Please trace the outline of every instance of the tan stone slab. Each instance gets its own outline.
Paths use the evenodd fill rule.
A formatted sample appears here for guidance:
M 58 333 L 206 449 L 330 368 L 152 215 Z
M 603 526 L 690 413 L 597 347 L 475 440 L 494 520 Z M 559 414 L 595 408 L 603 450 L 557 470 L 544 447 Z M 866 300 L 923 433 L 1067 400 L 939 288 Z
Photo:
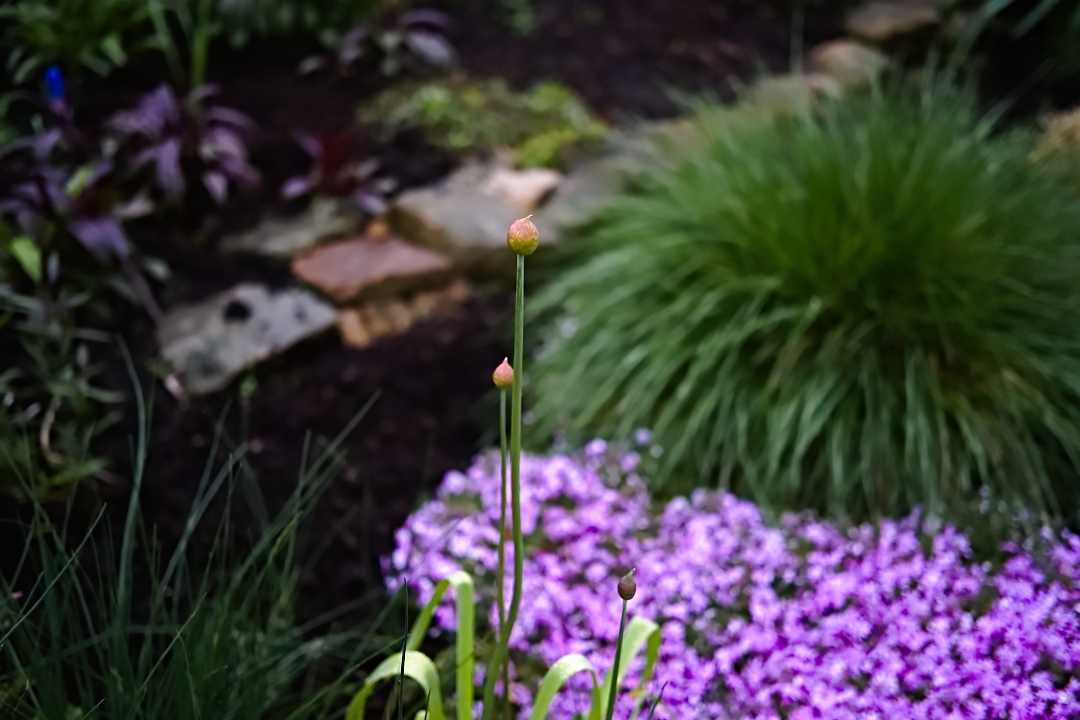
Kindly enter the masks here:
M 490 196 L 502 199 L 516 207 L 523 215 L 536 209 L 558 186 L 563 176 L 558 171 L 547 169 L 535 169 L 519 170 L 498 167 L 493 169 L 481 187 L 481 191 Z
M 876 49 L 851 40 L 836 40 L 817 46 L 810 54 L 811 63 L 815 69 L 834 79 L 843 89 L 851 89 L 868 85 L 873 82 L 885 71 L 889 64 L 888 57 Z
M 340 303 L 348 302 L 356 299 L 390 295 L 422 289 L 446 281 L 451 267 L 450 259 L 441 253 L 412 245 L 396 237 L 377 238 L 364 237 L 321 247 L 293 261 L 292 270 L 296 276 Z
M 403 333 L 419 320 L 450 312 L 457 307 L 469 297 L 470 289 L 464 280 L 458 279 L 449 285 L 438 289 L 418 293 L 409 299 L 391 299 L 373 300 L 362 305 L 341 309 L 336 320 L 345 345 L 361 348 L 367 346 L 379 339 Z
M 876 44 L 883 44 L 936 25 L 940 22 L 940 16 L 937 9 L 932 3 L 918 0 L 873 0 L 856 9 L 847 19 L 847 29 L 852 35 Z

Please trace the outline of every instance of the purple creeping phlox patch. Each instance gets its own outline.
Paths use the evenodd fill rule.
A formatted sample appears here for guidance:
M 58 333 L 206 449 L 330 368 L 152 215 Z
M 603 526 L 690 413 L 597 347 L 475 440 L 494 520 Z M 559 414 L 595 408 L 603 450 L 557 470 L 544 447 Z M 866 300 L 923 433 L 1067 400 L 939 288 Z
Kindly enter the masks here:
M 511 689 L 526 718 L 536 686 L 529 668 L 534 660 L 547 666 L 568 652 L 584 653 L 602 673 L 610 668 L 621 608 L 611 597 L 620 572 L 634 566 L 638 591 L 628 610 L 661 624 L 661 656 L 646 692 L 665 691 L 656 718 L 824 719 L 1066 719 L 1080 716 L 1080 537 L 1043 535 L 1049 552 L 1038 558 L 1009 545 L 1010 559 L 996 572 L 971 560 L 967 537 L 948 526 L 929 536 L 917 516 L 844 530 L 806 515 L 786 515 L 777 528 L 766 525 L 757 507 L 726 493 L 700 491 L 655 509 L 636 470 L 638 457 L 594 440 L 580 456 L 522 457 L 522 528 L 525 534 L 524 602 L 511 642 L 521 683 Z M 383 564 L 392 590 L 406 579 L 423 603 L 431 597 L 434 582 L 461 568 L 473 574 L 490 624 L 495 622 L 493 579 L 497 555 L 500 477 L 497 454 L 480 456 L 467 472 L 447 474 L 435 499 L 411 516 L 396 537 L 396 551 Z M 556 699 L 550 717 L 568 719 L 588 706 L 580 682 Z M 453 601 L 447 597 L 435 616 L 436 628 L 454 629 Z M 614 715 L 626 719 L 631 703 L 623 699 Z

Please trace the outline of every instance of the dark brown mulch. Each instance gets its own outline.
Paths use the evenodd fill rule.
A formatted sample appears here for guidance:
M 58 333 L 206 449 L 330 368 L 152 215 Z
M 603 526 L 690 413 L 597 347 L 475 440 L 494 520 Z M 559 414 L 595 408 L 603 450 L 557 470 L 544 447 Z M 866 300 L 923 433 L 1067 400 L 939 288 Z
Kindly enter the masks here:
M 466 69 L 473 74 L 503 77 L 519 87 L 542 79 L 558 80 L 577 91 L 601 115 L 612 120 L 628 115 L 650 118 L 670 117 L 679 111 L 670 93 L 711 93 L 730 100 L 738 83 L 747 83 L 764 71 L 785 71 L 791 67 L 793 53 L 843 34 L 842 8 L 848 3 L 836 0 L 812 3 L 803 11 L 793 9 L 802 3 L 760 0 L 536 0 L 536 27 L 528 37 L 517 37 L 503 25 L 492 21 L 493 2 L 472 2 L 464 8 L 453 0 L 438 0 L 456 18 L 451 36 Z
M 184 407 L 160 391 L 156 401 L 142 505 L 146 521 L 159 527 L 159 538 L 178 538 L 219 427 L 225 438 L 217 458 L 220 466 L 231 443 L 249 440 L 248 459 L 271 513 L 281 506 L 298 482 L 305 443 L 310 442 L 309 465 L 370 401 L 374 401 L 341 446 L 340 455 L 345 465 L 315 512 L 311 539 L 314 546 L 329 544 L 305 585 L 305 615 L 330 610 L 382 586 L 376 558 L 392 550 L 392 535 L 424 493 L 430 493 L 448 470 L 465 468 L 489 425 L 481 413 L 493 369 L 506 354 L 503 329 L 513 298 L 501 292 L 476 297 L 451 316 L 421 322 L 405 334 L 364 349 L 343 348 L 335 337 L 315 342 L 263 368 L 254 376 L 257 387 L 246 408 L 235 391 L 227 391 Z M 202 540 L 208 539 L 217 522 L 210 516 Z M 235 502 L 242 517 L 248 517 L 244 501 Z

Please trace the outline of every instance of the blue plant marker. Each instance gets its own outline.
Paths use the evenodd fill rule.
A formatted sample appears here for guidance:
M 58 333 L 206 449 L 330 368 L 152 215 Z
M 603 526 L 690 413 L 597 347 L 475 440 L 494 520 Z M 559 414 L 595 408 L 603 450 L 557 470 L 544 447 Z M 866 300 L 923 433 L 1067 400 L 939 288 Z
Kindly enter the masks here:
M 63 103 L 66 99 L 66 88 L 64 78 L 62 72 L 58 66 L 52 65 L 47 68 L 45 75 L 46 95 L 50 104 L 57 103 Z

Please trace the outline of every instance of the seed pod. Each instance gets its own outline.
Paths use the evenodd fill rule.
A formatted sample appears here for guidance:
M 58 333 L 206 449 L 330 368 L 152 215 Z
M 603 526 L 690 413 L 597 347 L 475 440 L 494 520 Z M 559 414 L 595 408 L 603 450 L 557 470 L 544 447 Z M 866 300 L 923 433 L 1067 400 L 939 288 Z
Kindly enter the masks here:
M 620 597 L 625 601 L 631 600 L 636 595 L 636 583 L 633 577 L 635 570 L 631 569 L 618 583 L 617 590 Z
M 514 376 L 514 372 L 508 361 L 505 357 L 503 362 L 497 367 L 493 374 L 493 383 L 500 389 L 509 389 L 513 384 Z
M 538 230 L 531 220 L 532 214 L 513 222 L 508 230 L 507 243 L 511 250 L 520 255 L 528 255 L 534 252 L 538 246 L 539 238 Z

